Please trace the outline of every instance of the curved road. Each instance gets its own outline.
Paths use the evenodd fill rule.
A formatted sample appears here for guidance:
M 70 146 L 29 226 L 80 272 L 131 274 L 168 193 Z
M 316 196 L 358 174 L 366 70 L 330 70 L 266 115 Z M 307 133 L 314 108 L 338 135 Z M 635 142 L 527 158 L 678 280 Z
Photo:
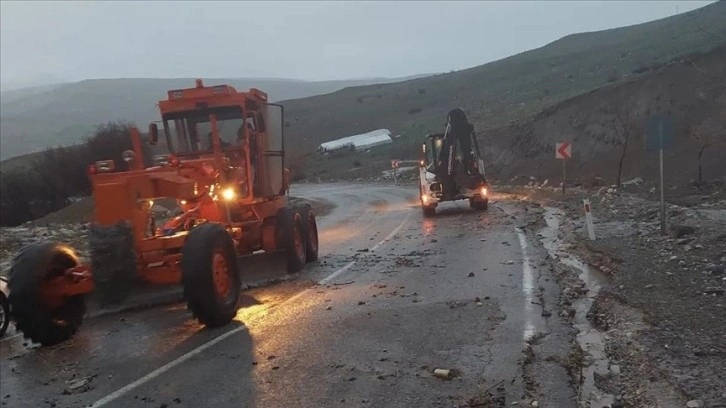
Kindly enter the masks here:
M 552 339 L 552 353 L 567 354 L 566 329 L 554 310 L 557 293 L 530 226 L 533 220 L 524 203 L 494 196 L 488 212 L 473 213 L 466 202 L 444 204 L 436 218 L 424 219 L 418 206 L 416 187 L 358 184 L 295 185 L 290 195 L 326 199 L 337 205 L 331 213 L 319 219 L 320 260 L 292 279 L 245 292 L 236 322 L 224 328 L 206 329 L 198 325 L 181 304 L 88 319 L 73 340 L 51 348 L 27 347 L 18 337 L 2 341 L 0 401 L 3 407 L 360 407 L 448 407 L 459 406 L 504 407 L 528 397 L 540 399 L 540 406 L 575 407 L 564 366 L 521 365 L 523 342 L 542 332 Z M 244 262 L 242 273 L 281 275 L 279 262 L 256 263 Z M 436 378 L 432 372 L 438 368 L 451 370 L 451 379 Z

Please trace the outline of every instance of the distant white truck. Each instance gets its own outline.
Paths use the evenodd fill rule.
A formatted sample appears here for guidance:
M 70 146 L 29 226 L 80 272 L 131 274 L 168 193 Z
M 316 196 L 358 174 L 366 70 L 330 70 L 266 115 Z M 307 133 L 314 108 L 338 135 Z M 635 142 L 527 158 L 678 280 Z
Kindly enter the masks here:
M 484 211 L 488 208 L 489 186 L 485 176 L 484 166 L 473 126 L 469 123 L 463 110 L 459 108 L 449 111 L 445 133 L 428 135 L 422 147 L 423 158 L 419 164 L 420 194 L 421 208 L 425 217 L 435 216 L 437 206 L 442 202 L 468 199 L 472 209 Z

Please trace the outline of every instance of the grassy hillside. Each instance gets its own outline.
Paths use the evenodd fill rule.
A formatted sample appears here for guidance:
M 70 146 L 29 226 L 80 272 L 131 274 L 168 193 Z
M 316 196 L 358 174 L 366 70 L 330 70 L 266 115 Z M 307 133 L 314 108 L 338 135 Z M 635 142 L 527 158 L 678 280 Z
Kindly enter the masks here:
M 442 130 L 447 110 L 463 106 L 480 132 L 530 118 L 547 108 L 568 99 L 599 88 L 644 76 L 668 62 L 709 51 L 718 45 L 726 43 L 726 2 L 718 2 L 691 12 L 643 24 L 604 31 L 571 35 L 540 48 L 484 65 L 461 71 L 392 84 L 354 87 L 321 96 L 284 102 L 288 113 L 288 135 L 299 152 L 311 151 L 321 142 L 378 128 L 387 128 L 403 136 L 392 145 L 370 153 L 388 158 L 410 157 L 425 133 Z
M 167 90 L 194 86 L 194 78 L 181 79 L 103 79 L 1 92 L 0 97 L 0 157 L 4 159 L 33 152 L 49 147 L 76 143 L 98 125 L 109 121 L 128 120 L 143 125 L 157 118 L 156 102 L 165 98 Z M 396 81 L 400 79 L 372 78 L 353 80 L 312 82 L 282 79 L 208 79 L 204 82 L 209 85 L 226 83 L 234 86 L 239 90 L 257 87 L 267 92 L 273 101 L 282 99 L 301 98 L 333 92 L 349 86 Z

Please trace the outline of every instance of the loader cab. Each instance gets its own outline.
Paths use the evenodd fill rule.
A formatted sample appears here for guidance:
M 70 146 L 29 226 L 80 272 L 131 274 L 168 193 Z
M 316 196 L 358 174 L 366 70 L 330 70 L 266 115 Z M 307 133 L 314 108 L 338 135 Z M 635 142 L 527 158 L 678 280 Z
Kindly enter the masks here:
M 436 173 L 437 167 L 438 166 L 443 145 L 443 134 L 433 134 L 427 136 L 425 141 L 422 145 L 423 158 L 422 162 L 427 171 L 431 173 Z

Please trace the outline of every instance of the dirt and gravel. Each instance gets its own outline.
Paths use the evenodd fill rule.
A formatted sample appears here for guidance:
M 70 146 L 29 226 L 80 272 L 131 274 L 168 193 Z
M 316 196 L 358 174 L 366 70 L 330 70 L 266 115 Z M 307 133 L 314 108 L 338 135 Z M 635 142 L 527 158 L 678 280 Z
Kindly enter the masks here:
M 603 361 L 585 361 L 584 365 L 591 364 L 598 393 L 613 396 L 612 407 L 726 407 L 726 302 L 724 294 L 726 287 L 726 193 L 723 180 L 715 180 L 705 184 L 670 187 L 666 192 L 667 233 L 661 235 L 658 194 L 653 187 L 636 179 L 619 189 L 595 181 L 587 188 L 570 188 L 564 198 L 558 188 L 543 187 L 535 179 L 526 187 L 513 187 L 509 189 L 547 207 L 556 208 L 566 215 L 562 228 L 562 239 L 569 244 L 571 253 L 580 258 L 592 279 L 597 282 L 595 293 L 572 278 L 582 271 L 564 268 L 563 301 L 574 304 L 585 295 L 594 297 L 586 316 L 603 341 Z M 589 241 L 585 222 L 583 202 L 584 198 L 591 199 L 596 241 Z

